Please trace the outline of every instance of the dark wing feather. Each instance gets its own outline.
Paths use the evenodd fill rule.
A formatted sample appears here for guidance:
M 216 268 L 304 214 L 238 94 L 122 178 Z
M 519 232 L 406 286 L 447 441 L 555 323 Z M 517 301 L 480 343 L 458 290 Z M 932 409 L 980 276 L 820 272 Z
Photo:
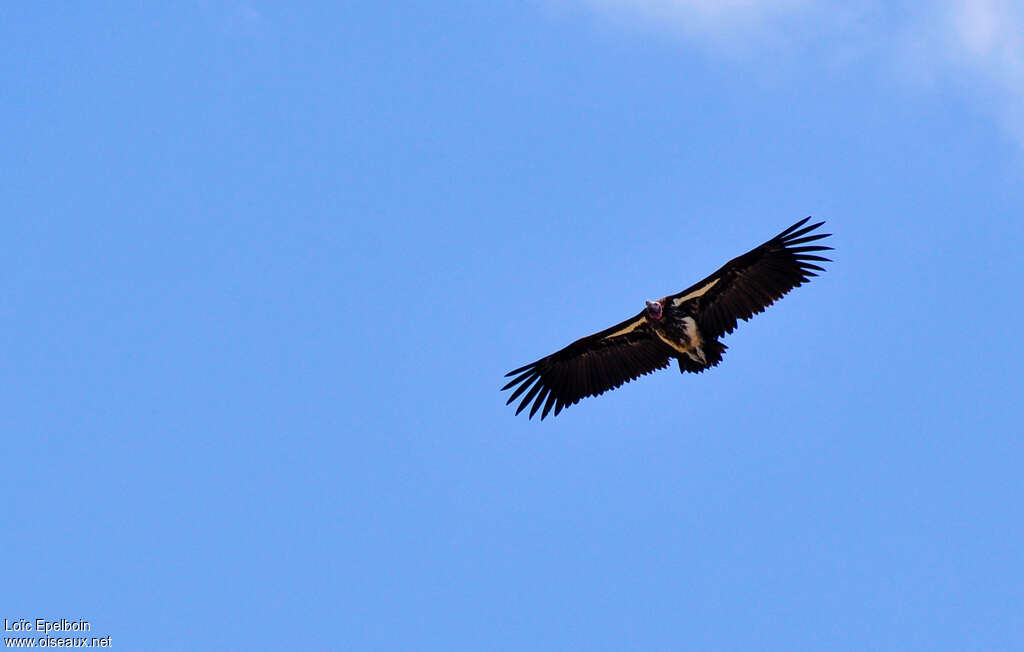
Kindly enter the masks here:
M 677 305 L 692 301 L 691 310 L 697 317 L 704 338 L 716 338 L 733 331 L 739 319 L 746 320 L 759 313 L 794 288 L 806 282 L 819 271 L 825 271 L 815 262 L 830 262 L 829 259 L 810 253 L 833 249 L 827 246 L 806 244 L 824 238 L 831 234 L 808 234 L 825 222 L 819 222 L 806 227 L 809 217 L 796 223 L 775 237 L 747 253 L 733 259 L 713 274 L 683 291 L 665 298 Z
M 532 403 L 530 419 L 543 407 L 541 414 L 543 420 L 554 407 L 554 415 L 585 397 L 599 395 L 638 377 L 668 366 L 672 352 L 652 334 L 644 312 L 608 329 L 576 341 L 559 351 L 537 361 L 509 372 L 506 376 L 516 376 L 502 390 L 514 389 L 506 404 L 510 404 L 524 394 L 517 410 L 517 415 Z

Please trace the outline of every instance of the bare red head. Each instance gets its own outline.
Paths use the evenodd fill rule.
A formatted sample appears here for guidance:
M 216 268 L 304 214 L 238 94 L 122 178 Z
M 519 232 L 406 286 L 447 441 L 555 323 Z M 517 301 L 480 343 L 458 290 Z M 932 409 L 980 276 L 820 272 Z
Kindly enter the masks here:
M 663 313 L 662 305 L 661 301 L 652 301 L 648 300 L 646 303 L 648 316 L 653 319 L 658 320 L 662 319 Z

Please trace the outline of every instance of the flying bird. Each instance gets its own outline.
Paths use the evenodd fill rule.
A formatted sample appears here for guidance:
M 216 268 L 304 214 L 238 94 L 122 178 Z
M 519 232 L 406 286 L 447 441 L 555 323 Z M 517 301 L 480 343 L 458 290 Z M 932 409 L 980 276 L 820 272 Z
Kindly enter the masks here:
M 554 415 L 586 397 L 600 395 L 638 377 L 666 367 L 675 359 L 681 372 L 701 372 L 720 363 L 727 347 L 717 339 L 735 330 L 738 319 L 747 320 L 825 269 L 815 263 L 832 261 L 814 253 L 833 249 L 819 244 L 807 245 L 831 234 L 811 233 L 825 222 L 803 226 L 812 218 L 806 217 L 758 247 L 730 261 L 714 273 L 679 293 L 648 302 L 640 313 L 614 326 L 575 341 L 561 350 L 508 373 L 506 377 L 515 376 L 501 390 L 514 389 L 506 405 L 522 396 L 516 415 L 532 403 L 530 419 L 542 408 L 542 421 L 554 407 Z

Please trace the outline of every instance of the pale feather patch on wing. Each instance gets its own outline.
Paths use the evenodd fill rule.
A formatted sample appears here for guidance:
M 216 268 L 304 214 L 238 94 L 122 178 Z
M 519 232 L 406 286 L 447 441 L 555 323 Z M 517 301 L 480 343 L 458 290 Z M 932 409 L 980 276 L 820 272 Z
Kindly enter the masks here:
M 658 329 L 655 334 L 666 344 L 681 354 L 687 354 L 692 347 L 683 345 L 679 342 L 669 339 Z
M 720 278 L 716 278 L 711 281 L 700 288 L 679 298 L 674 299 L 672 302 L 673 307 L 677 307 L 687 301 L 701 296 L 704 294 L 719 282 Z
M 621 329 L 606 336 L 601 339 L 608 339 L 624 335 L 634 331 L 646 323 L 646 318 L 641 318 Z
M 660 339 L 679 353 L 684 354 L 698 362 L 705 363 L 706 361 L 702 348 L 703 339 L 695 321 L 694 317 L 686 317 L 681 321 L 683 328 L 684 342 L 672 340 L 667 337 L 659 330 L 655 331 L 657 335 Z

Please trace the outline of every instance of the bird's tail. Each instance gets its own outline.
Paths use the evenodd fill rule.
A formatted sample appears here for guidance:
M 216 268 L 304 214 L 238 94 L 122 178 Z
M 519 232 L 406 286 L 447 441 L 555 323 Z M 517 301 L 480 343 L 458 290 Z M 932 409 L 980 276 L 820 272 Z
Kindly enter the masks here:
M 716 366 L 721 362 L 727 346 L 717 340 L 703 341 L 701 346 L 694 350 L 677 358 L 680 370 L 680 372 L 688 372 L 699 373 L 711 367 Z

